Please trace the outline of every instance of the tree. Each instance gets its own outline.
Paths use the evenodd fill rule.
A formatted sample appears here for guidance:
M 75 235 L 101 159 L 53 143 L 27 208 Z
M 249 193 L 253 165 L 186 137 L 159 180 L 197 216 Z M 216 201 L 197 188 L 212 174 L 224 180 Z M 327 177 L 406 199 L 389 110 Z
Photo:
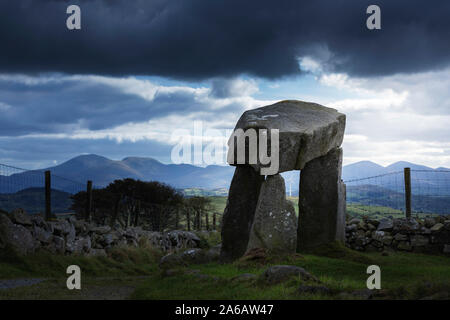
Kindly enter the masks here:
M 106 188 L 93 190 L 93 204 L 94 210 L 93 219 L 97 222 L 105 224 L 108 219 L 112 226 L 118 223 L 125 227 L 138 224 L 145 225 L 149 230 L 162 231 L 175 224 L 177 210 L 183 203 L 183 195 L 171 186 L 155 181 L 148 182 L 127 178 L 129 179 L 116 180 L 108 185 Z M 77 215 L 82 216 L 84 211 L 86 200 L 86 192 L 80 192 L 72 197 L 73 203 L 72 207 L 77 213 Z

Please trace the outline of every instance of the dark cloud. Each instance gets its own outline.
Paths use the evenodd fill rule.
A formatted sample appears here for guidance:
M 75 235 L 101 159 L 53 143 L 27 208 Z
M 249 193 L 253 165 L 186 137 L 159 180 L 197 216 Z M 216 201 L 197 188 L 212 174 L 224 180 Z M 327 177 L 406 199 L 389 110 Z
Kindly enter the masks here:
M 375 2 L 366 0 L 295 1 L 251 0 L 152 0 L 122 1 L 116 0 L 60 1 L 16 0 L 0 2 L 0 72 L 54 72 L 121 75 L 132 74 L 143 74 L 190 79 L 233 76 L 244 73 L 269 78 L 282 77 L 299 73 L 297 58 L 304 55 L 311 55 L 322 60 L 328 68 L 360 76 L 385 75 L 400 72 L 415 72 L 448 66 L 450 59 L 450 0 L 427 1 L 423 0 L 398 1 L 386 0 L 375 1 L 382 9 L 382 30 L 370 31 L 365 27 L 367 6 Z M 65 28 L 66 9 L 69 4 L 80 4 L 82 11 L 82 31 L 70 31 Z
M 210 105 L 197 99 L 195 94 L 180 88 L 166 91 L 162 90 L 157 90 L 152 100 L 145 99 L 137 94 L 126 92 L 139 81 L 129 83 L 130 79 L 120 79 L 120 85 L 113 85 L 116 79 L 85 76 L 77 77 L 69 77 L 52 75 L 47 77 L 28 77 L 6 76 L 0 77 L 0 136 L 16 136 L 28 134 L 51 133 L 66 133 L 78 129 L 101 130 L 132 122 L 141 122 L 173 114 L 177 115 L 209 110 Z M 236 105 L 230 103 L 227 107 L 228 112 L 239 109 Z M 142 89 L 141 93 L 146 93 L 146 89 Z

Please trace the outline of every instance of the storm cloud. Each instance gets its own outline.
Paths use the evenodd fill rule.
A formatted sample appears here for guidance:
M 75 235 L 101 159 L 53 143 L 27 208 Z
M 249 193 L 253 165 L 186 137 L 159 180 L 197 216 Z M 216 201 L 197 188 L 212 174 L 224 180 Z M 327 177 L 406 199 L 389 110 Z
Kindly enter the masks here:
M 379 0 L 375 3 L 381 7 L 382 30 L 370 30 L 366 29 L 366 9 L 373 1 L 360 0 L 348 1 L 284 1 L 262 0 L 254 1 L 220 0 L 209 1 L 163 0 L 145 1 L 93 0 L 85 1 L 18 0 L 0 2 L 0 73 L 26 73 L 59 72 L 72 74 L 133 75 L 154 75 L 184 79 L 202 79 L 220 77 L 232 77 L 243 74 L 271 79 L 300 74 L 299 58 L 307 56 L 317 61 L 330 72 L 344 72 L 350 75 L 363 77 L 382 76 L 398 73 L 410 73 L 442 68 L 450 64 L 450 2 L 446 0 L 426 1 L 413 0 L 409 1 Z M 69 4 L 78 4 L 81 8 L 82 30 L 71 31 L 66 28 L 66 9 Z

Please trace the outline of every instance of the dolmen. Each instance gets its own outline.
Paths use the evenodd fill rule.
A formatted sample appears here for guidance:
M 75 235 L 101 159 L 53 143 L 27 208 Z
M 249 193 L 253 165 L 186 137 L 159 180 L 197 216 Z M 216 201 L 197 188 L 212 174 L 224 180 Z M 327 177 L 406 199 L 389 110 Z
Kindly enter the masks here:
M 286 100 L 267 106 L 244 112 L 238 121 L 228 143 L 229 147 L 227 158 L 229 164 L 236 167 L 231 184 L 222 223 L 222 236 L 221 261 L 228 262 L 237 259 L 245 254 L 249 250 L 256 248 L 264 248 L 275 253 L 283 253 L 299 252 L 332 242 L 345 240 L 345 184 L 341 181 L 342 161 L 342 151 L 341 146 L 344 136 L 346 116 L 336 110 L 313 103 L 290 100 Z M 300 169 L 299 203 L 299 213 L 297 218 L 293 204 L 286 199 L 285 182 L 280 173 Z

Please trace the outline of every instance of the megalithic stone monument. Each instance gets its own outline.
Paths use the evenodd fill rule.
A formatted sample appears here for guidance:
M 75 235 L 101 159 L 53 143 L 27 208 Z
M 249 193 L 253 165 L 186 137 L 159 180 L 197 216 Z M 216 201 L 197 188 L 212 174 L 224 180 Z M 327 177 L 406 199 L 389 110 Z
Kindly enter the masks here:
M 346 117 L 336 110 L 312 103 L 289 100 L 244 112 L 237 123 L 234 132 L 244 132 L 243 139 L 245 155 L 245 162 L 239 161 L 238 148 L 235 144 L 240 142 L 233 134 L 230 140 L 228 159 L 229 163 L 237 167 L 230 187 L 229 196 L 223 217 L 221 257 L 223 261 L 231 261 L 243 255 L 245 251 L 259 246 L 269 250 L 291 252 L 297 249 L 309 248 L 336 240 L 343 241 L 345 222 L 345 186 L 341 180 L 342 158 L 341 146 L 344 134 Z M 291 215 L 292 209 L 285 200 L 284 180 L 278 173 L 301 169 L 299 207 L 298 230 Z M 268 146 L 273 146 L 276 141 L 270 140 L 276 137 L 278 141 L 278 154 L 270 154 L 271 161 L 277 160 L 276 170 L 265 178 L 264 169 L 271 165 L 261 160 L 261 134 L 253 142 L 250 134 L 245 134 L 250 128 L 260 132 L 267 131 Z M 256 163 L 250 154 L 256 153 L 258 157 Z M 278 133 L 273 136 L 268 132 Z M 274 151 L 269 147 L 269 153 Z

